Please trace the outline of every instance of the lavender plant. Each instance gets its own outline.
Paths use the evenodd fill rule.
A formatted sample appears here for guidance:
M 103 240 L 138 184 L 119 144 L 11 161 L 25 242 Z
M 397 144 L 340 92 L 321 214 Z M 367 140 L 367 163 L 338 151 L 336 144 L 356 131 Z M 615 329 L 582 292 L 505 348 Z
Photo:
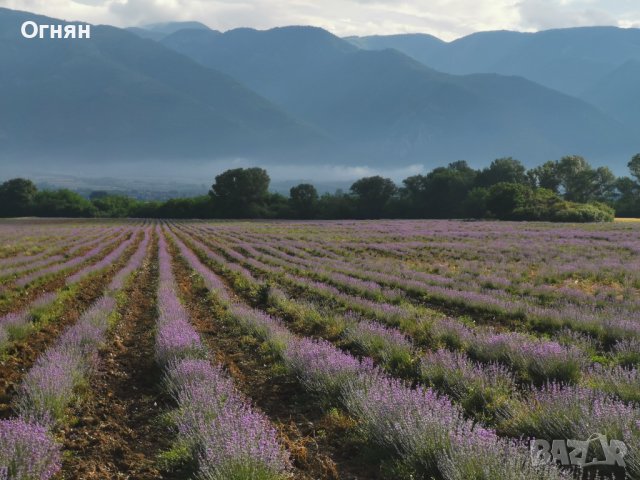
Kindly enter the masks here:
M 413 368 L 413 358 L 415 353 L 412 345 L 408 338 L 396 329 L 392 329 L 373 322 L 363 321 L 357 318 L 351 320 L 344 332 L 343 336 L 347 341 L 356 346 L 365 354 L 377 360 L 392 372 L 409 373 Z
M 0 472 L 4 471 L 7 479 L 26 480 L 49 480 L 61 470 L 61 448 L 54 440 L 45 427 L 35 423 L 28 422 L 22 419 L 0 420 Z
M 160 239 L 160 282 L 158 304 L 159 313 L 156 346 L 156 356 L 159 362 L 165 366 L 167 387 L 176 399 L 179 408 L 174 416 L 180 442 L 191 450 L 198 460 L 198 478 L 218 480 L 254 478 L 258 480 L 271 480 L 284 479 L 290 467 L 288 455 L 278 442 L 276 431 L 264 415 L 254 410 L 236 390 L 231 380 L 219 366 L 213 366 L 206 358 L 207 352 L 196 331 L 189 323 L 187 313 L 180 303 L 175 288 L 170 256 L 163 235 Z M 255 318 L 252 312 L 248 311 L 243 313 Z M 199 262 L 195 257 L 191 257 L 192 262 Z
M 498 413 L 506 410 L 516 391 L 516 386 L 514 376 L 505 366 L 495 363 L 483 365 L 473 361 L 463 353 L 440 349 L 440 350 L 428 352 L 422 357 L 420 365 L 420 376 L 426 383 L 434 386 L 460 402 L 467 412 L 471 412 L 480 417 L 492 417 Z

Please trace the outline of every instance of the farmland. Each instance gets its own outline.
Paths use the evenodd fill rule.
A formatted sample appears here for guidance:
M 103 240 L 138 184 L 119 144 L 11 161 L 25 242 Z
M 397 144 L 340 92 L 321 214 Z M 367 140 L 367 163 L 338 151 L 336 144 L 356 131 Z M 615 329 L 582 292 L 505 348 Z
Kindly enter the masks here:
M 578 470 L 531 461 L 530 440 L 585 441 L 599 434 L 615 441 L 624 464 L 585 468 L 587 479 L 597 472 L 607 478 L 640 479 L 640 223 L 624 222 L 604 225 L 439 221 L 198 222 L 14 220 L 0 223 L 0 479 L 125 479 L 475 479 L 489 480 L 582 478 Z

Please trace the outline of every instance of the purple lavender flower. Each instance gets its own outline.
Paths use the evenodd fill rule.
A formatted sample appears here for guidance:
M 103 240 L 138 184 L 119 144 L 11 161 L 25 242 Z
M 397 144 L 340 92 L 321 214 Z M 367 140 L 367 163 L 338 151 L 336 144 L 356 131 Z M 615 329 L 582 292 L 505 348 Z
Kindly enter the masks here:
M 635 432 L 634 435 L 640 434 L 640 410 L 636 405 L 623 402 L 606 393 L 586 387 L 550 383 L 538 389 L 533 388 L 515 411 L 509 416 L 508 425 L 515 435 L 543 438 L 587 438 L 595 432 L 603 434 L 615 439 L 621 439 L 630 432 Z
M 323 340 L 312 340 L 305 338 L 292 339 L 283 353 L 283 361 L 298 377 L 305 387 L 310 390 L 321 394 L 327 398 L 335 399 L 339 397 L 343 389 L 352 384 L 359 382 L 363 375 L 373 375 L 377 370 L 370 359 L 366 358 L 361 361 L 350 355 L 343 353 L 328 342 Z
M 8 479 L 41 480 L 48 480 L 61 470 L 61 449 L 49 434 L 46 428 L 37 424 L 27 422 L 21 419 L 0 420 L 0 471 L 4 469 Z
M 343 335 L 346 340 L 359 347 L 365 354 L 380 360 L 384 365 L 392 370 L 409 368 L 412 362 L 414 350 L 410 340 L 398 330 L 386 327 L 375 322 L 361 321 L 356 320 L 348 325 Z
M 130 258 L 126 266 L 117 273 L 112 280 L 107 291 L 114 292 L 122 289 L 126 280 L 135 270 L 139 269 L 143 261 L 146 256 L 151 237 L 151 229 L 147 227 L 144 231 L 144 237 L 135 253 Z
M 506 408 L 507 399 L 514 395 L 516 388 L 514 376 L 505 366 L 495 363 L 483 365 L 473 361 L 464 353 L 441 350 L 426 353 L 420 364 L 420 374 L 422 379 L 430 384 L 443 390 L 455 399 L 460 400 L 466 409 L 478 413 L 483 412 L 490 408 L 493 410 Z
M 222 480 L 246 478 L 269 480 L 273 479 L 284 478 L 284 474 L 289 468 L 289 462 L 288 457 L 278 443 L 276 430 L 264 416 L 254 412 L 247 404 L 240 407 L 231 407 L 223 408 L 213 420 L 207 424 L 203 437 L 203 448 L 199 457 L 200 477 L 209 480 Z

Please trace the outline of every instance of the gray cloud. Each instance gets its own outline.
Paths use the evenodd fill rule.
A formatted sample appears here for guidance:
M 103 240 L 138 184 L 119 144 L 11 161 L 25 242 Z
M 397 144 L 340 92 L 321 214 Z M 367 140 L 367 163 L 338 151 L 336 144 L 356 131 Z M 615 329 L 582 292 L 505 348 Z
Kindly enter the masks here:
M 521 24 L 524 28 L 537 30 L 570 26 L 618 25 L 618 21 L 612 12 L 599 7 L 598 2 L 588 1 L 576 2 L 557 0 L 523 0 L 517 6 L 521 19 Z
M 316 0 L 0 0 L 0 6 L 37 12 L 55 17 L 126 26 L 173 20 L 199 20 L 216 29 L 225 30 L 241 26 L 261 28 L 295 24 L 311 24 L 326 28 L 339 35 L 354 35 L 417 32 L 430 33 L 448 40 L 480 30 L 510 29 L 528 31 L 549 28 L 608 24 L 628 27 L 640 25 L 640 14 L 636 0 L 324 0 L 320 3 Z

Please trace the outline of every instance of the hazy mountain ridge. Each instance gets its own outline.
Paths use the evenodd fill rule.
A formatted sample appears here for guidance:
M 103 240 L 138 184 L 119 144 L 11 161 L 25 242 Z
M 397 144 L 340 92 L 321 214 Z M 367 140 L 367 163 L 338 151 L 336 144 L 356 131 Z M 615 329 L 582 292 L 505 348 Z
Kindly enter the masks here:
M 0 136 L 6 139 L 0 146 L 0 153 L 26 157 L 41 156 L 46 157 L 77 156 L 84 161 L 112 156 L 131 158 L 167 158 L 171 159 L 264 153 L 281 155 L 298 147 L 309 147 L 320 142 L 320 136 L 229 76 L 201 65 L 159 44 L 114 27 L 93 26 L 91 40 L 28 40 L 20 37 L 19 28 L 24 19 L 35 19 L 42 23 L 52 23 L 53 19 L 2 9 L 0 13 L 0 63 L 8 67 L 0 70 Z
M 607 155 L 630 143 L 630 135 L 622 125 L 581 100 L 557 92 L 523 79 L 493 74 L 456 76 L 439 72 L 395 50 L 364 50 L 323 30 L 309 27 L 289 27 L 262 31 L 239 29 L 224 33 L 183 30 L 163 38 L 162 43 L 212 68 L 218 69 L 236 78 L 294 115 L 318 127 L 346 145 L 343 151 L 356 157 L 365 156 L 369 162 L 401 159 L 407 162 L 437 158 L 439 162 L 464 158 L 474 160 L 506 155 L 519 156 L 527 161 L 538 161 L 577 151 L 589 155 Z M 428 41 L 434 44 L 443 43 L 431 37 Z
M 621 169 L 638 147 L 632 134 L 622 124 L 586 102 L 518 77 L 493 74 L 454 75 L 440 72 L 397 50 L 370 51 L 354 45 L 367 39 L 342 39 L 317 27 L 286 27 L 263 31 L 244 28 L 221 33 L 196 22 L 179 22 L 125 30 L 104 26 L 94 27 L 91 41 L 27 40 L 20 37 L 19 27 L 24 19 L 36 18 L 48 24 L 55 20 L 0 8 L 0 62 L 9 67 L 0 71 L 0 161 L 28 158 L 64 158 L 79 165 L 94 159 L 141 160 L 168 159 L 178 166 L 188 159 L 205 163 L 226 158 L 248 158 L 253 161 L 308 164 L 403 166 L 420 163 L 431 167 L 462 158 L 481 166 L 500 156 L 517 156 L 529 165 L 575 152 Z M 405 48 L 415 40 L 429 44 L 434 51 L 446 44 L 436 38 L 394 36 Z
M 434 36 L 418 34 L 362 37 L 350 37 L 346 39 L 361 48 L 372 49 L 394 48 L 433 68 L 453 74 L 492 73 L 521 76 L 537 83 L 589 101 L 611 116 L 626 122 L 629 127 L 638 131 L 638 122 L 629 116 L 628 107 L 618 99 L 638 95 L 637 83 L 613 80 L 613 76 L 619 75 L 626 64 L 640 61 L 640 29 L 608 27 L 583 27 L 527 33 L 506 31 L 480 32 L 449 42 L 438 41 Z M 605 93 L 598 93 L 598 89 L 607 89 L 611 82 L 616 84 L 615 100 Z
M 616 118 L 630 126 L 635 125 L 640 136 L 640 60 L 633 59 L 628 61 L 613 71 L 584 93 L 581 97 L 595 105 Z

